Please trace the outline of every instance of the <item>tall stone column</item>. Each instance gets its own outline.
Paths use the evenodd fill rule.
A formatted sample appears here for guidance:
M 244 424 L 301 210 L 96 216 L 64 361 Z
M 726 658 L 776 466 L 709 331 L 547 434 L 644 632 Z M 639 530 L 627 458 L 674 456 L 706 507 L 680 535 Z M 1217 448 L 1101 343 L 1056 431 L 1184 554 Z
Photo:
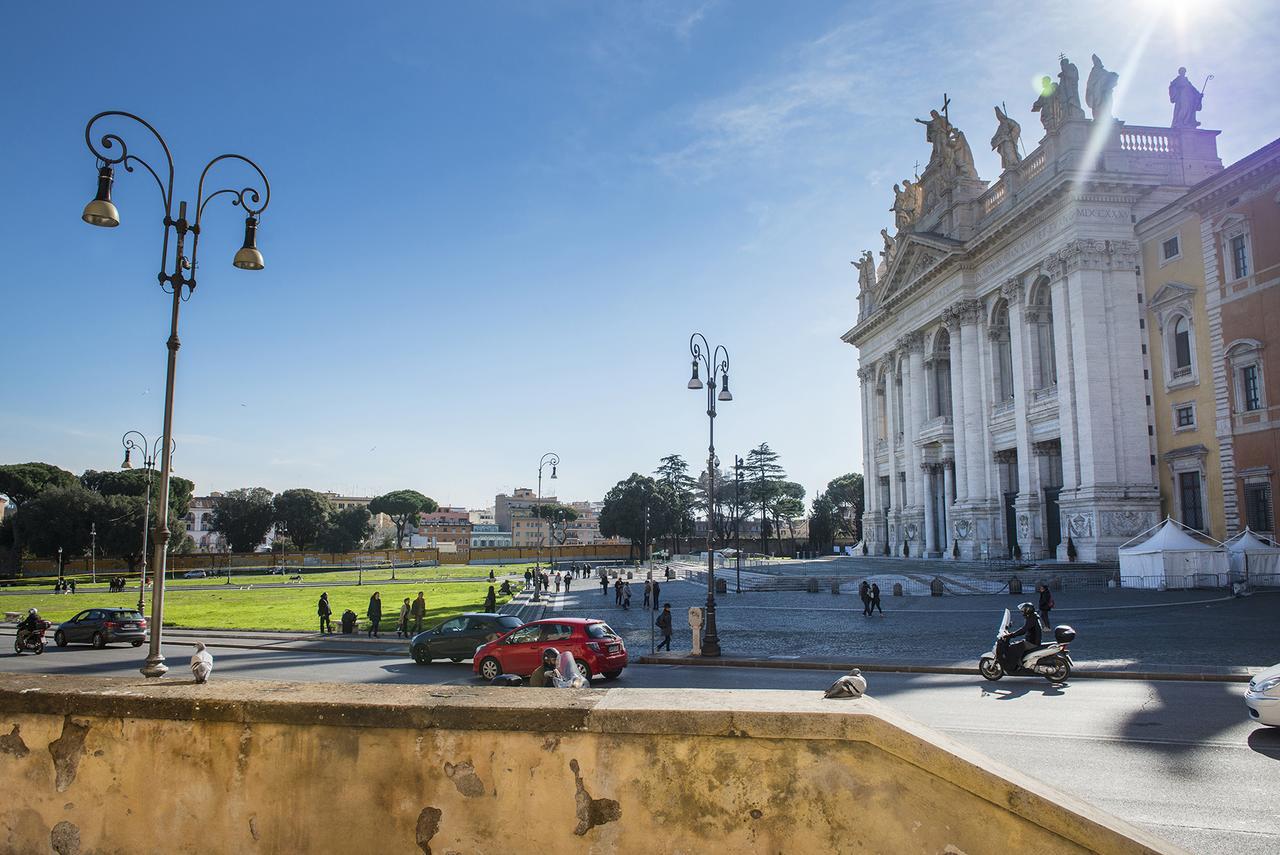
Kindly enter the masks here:
M 963 396 L 965 400 L 964 425 L 965 461 L 967 497 L 971 504 L 988 500 L 986 468 L 990 465 L 984 454 L 985 442 L 984 438 L 985 418 L 982 408 L 984 399 L 983 390 L 984 381 L 979 349 L 981 309 L 981 303 L 974 301 L 963 301 L 957 308 L 961 323 L 961 343 L 965 370 L 963 378 Z
M 952 504 L 951 498 L 954 492 L 954 474 L 957 466 L 954 459 L 943 460 L 944 492 L 944 500 L 942 504 L 943 514 L 941 529 L 945 535 L 941 544 L 941 551 L 944 556 L 949 554 L 952 539 L 954 538 Z
M 1072 297 L 1068 292 L 1063 261 L 1056 252 L 1044 261 L 1042 266 L 1050 281 L 1051 306 L 1053 321 L 1055 364 L 1057 375 L 1056 393 L 1058 405 L 1063 477 L 1062 493 L 1067 496 L 1079 486 L 1079 454 L 1077 438 L 1075 394 L 1075 376 L 1071 369 L 1073 356 L 1071 323 Z M 1059 557 L 1065 559 L 1065 536 L 1059 548 Z
M 965 502 L 968 498 L 967 481 L 965 430 L 965 399 L 963 381 L 963 362 L 960 335 L 960 317 L 952 307 L 943 311 L 942 321 L 948 329 L 949 337 L 952 419 L 952 429 L 955 452 L 955 503 Z M 948 502 L 952 501 L 949 493 Z
M 1024 300 L 1025 290 L 1021 280 L 1011 279 L 1002 286 L 1001 292 L 1008 305 L 1013 377 L 1015 430 L 1018 478 L 1018 494 L 1015 500 L 1015 512 L 1018 541 L 1022 557 L 1027 559 L 1042 558 L 1043 544 L 1040 538 L 1040 524 L 1041 506 L 1039 465 L 1032 452 L 1028 416 L 1030 404 L 1031 381 Z
M 898 476 L 897 455 L 899 447 L 898 435 L 901 430 L 898 418 L 898 396 L 896 355 L 891 353 L 886 358 L 886 380 L 885 389 L 886 423 L 888 431 L 888 462 L 887 467 L 889 478 L 888 492 L 889 498 L 889 539 L 890 555 L 900 555 L 900 541 L 899 522 L 901 515 L 902 499 Z
M 862 396 L 864 453 L 864 504 L 862 526 L 862 537 L 865 544 L 871 547 L 879 531 L 876 523 L 880 513 L 878 466 L 876 460 L 877 419 L 875 410 L 876 404 L 876 372 L 874 364 L 859 369 L 858 375 L 861 382 Z
M 926 557 L 937 554 L 938 551 L 934 520 L 935 512 L 935 492 L 933 476 L 935 464 L 926 462 L 919 465 L 923 489 L 924 527 L 924 548 Z
M 927 384 L 923 358 L 924 337 L 918 332 L 906 337 L 906 346 L 911 384 L 911 390 L 908 435 L 908 448 L 910 453 L 909 476 L 914 485 L 910 495 L 912 507 L 917 508 L 928 504 L 924 473 L 919 468 L 921 452 L 916 444 L 916 440 L 926 420 Z

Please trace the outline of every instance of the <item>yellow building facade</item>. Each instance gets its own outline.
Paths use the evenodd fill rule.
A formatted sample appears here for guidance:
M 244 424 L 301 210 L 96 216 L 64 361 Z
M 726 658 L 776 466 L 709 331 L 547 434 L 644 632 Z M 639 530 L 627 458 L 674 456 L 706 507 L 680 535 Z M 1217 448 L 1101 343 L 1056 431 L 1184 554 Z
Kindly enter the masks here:
M 1160 482 L 1161 513 L 1219 540 L 1226 539 L 1221 461 L 1215 423 L 1215 399 L 1211 349 L 1211 320 L 1206 301 L 1205 263 L 1199 216 L 1178 201 L 1143 219 L 1136 228 L 1141 247 L 1144 310 L 1142 314 L 1151 395 L 1148 403 L 1155 440 L 1155 464 Z

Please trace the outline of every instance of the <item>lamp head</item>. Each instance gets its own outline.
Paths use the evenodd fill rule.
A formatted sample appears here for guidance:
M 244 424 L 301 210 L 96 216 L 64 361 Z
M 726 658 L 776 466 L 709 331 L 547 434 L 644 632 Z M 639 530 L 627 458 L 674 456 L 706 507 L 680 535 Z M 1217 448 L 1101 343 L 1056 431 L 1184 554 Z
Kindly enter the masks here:
M 237 268 L 249 270 L 264 270 L 264 260 L 262 254 L 256 247 L 256 236 L 257 218 L 251 215 L 246 218 L 244 243 L 234 256 L 233 265 Z
M 119 226 L 119 212 L 111 200 L 111 188 L 114 180 L 112 167 L 107 164 L 99 168 L 98 185 L 97 193 L 94 199 L 86 205 L 82 214 L 82 219 L 88 224 L 101 227 L 112 228 Z
M 132 468 L 131 459 L 130 461 L 131 449 L 126 446 L 126 451 L 124 459 L 121 465 L 122 469 L 128 470 Z
M 692 376 L 688 383 L 688 388 L 695 390 L 703 388 L 703 384 L 699 377 L 699 371 L 698 360 L 695 358 L 692 362 Z
M 557 479 L 557 464 L 553 464 L 552 472 L 550 478 L 554 480 Z
M 727 372 L 726 370 L 722 375 L 722 388 L 717 397 L 719 401 L 727 402 L 734 400 L 729 388 L 729 380 Z

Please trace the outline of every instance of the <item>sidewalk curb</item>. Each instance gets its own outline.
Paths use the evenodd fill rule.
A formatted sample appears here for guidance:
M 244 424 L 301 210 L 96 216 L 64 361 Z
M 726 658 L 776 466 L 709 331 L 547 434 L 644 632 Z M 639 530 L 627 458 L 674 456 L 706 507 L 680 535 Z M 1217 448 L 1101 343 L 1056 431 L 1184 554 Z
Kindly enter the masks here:
M 637 664 L 660 665 L 686 665 L 708 667 L 774 668 L 778 669 L 848 671 L 855 668 L 868 672 L 939 674 L 980 676 L 977 667 L 900 663 L 844 663 L 813 661 L 709 658 L 688 656 L 668 657 L 645 655 L 634 660 Z M 1232 682 L 1247 683 L 1252 677 L 1248 674 L 1142 671 L 1122 671 L 1090 668 L 1075 668 L 1071 676 L 1079 678 L 1157 681 Z

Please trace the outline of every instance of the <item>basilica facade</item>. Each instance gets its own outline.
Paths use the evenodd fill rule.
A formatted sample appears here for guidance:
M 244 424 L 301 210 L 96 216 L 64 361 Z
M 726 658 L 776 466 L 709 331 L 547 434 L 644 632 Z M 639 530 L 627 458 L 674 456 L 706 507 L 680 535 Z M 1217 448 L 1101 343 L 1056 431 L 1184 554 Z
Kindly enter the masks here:
M 864 544 L 869 554 L 929 557 L 1113 560 L 1120 545 L 1158 521 L 1160 503 L 1141 256 L 1135 224 L 1221 169 L 1214 132 L 1193 123 L 1199 93 L 1192 87 L 1173 103 L 1193 118 L 1174 127 L 1131 126 L 1110 115 L 1115 77 L 1096 56 L 1085 90 L 1090 117 L 1080 102 L 1078 71 L 1064 56 L 1056 83 L 1047 77 L 1035 105 L 1044 137 L 1024 158 L 1020 146 L 1021 127 L 1009 112 L 996 109 L 991 147 L 1001 155 L 1002 174 L 992 183 L 978 177 L 966 135 L 950 123 L 948 102 L 919 121 L 933 150 L 923 175 L 895 186 L 894 231 L 884 230 L 879 262 L 869 251 L 859 259 L 859 321 L 842 338 L 859 349 L 865 489 Z

